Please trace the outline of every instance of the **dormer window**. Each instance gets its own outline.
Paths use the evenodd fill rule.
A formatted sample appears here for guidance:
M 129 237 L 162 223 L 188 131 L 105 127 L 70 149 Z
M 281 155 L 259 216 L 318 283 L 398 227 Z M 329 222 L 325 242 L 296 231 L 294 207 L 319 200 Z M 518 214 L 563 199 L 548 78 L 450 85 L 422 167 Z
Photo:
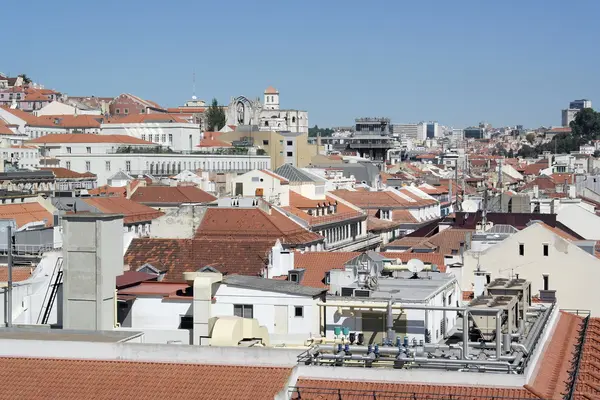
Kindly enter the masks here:
M 289 276 L 289 281 L 298 283 L 299 281 L 299 274 L 297 273 L 290 273 Z

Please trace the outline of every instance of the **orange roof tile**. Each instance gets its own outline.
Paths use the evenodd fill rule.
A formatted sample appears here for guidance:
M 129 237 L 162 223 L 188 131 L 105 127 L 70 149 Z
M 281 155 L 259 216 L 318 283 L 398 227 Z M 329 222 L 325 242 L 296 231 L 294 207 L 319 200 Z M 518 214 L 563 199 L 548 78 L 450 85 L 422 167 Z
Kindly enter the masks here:
M 112 214 L 123 214 L 124 218 L 124 223 L 128 224 L 145 221 L 150 221 L 164 215 L 164 213 L 155 209 L 128 199 L 120 197 L 91 197 L 87 198 L 82 198 L 83 201 L 103 213 Z
M 102 122 L 104 118 L 98 115 L 47 115 L 39 117 L 38 126 L 55 126 L 65 128 L 100 128 Z
M 272 171 L 265 169 L 261 170 L 260 171 L 275 178 L 279 180 L 281 185 L 289 184 L 289 181 L 285 178 L 277 174 Z M 293 191 L 290 191 L 290 196 L 292 192 Z
M 552 227 L 543 222 L 537 222 L 545 228 L 549 230 L 560 237 L 569 241 L 575 241 L 579 240 L 579 239 L 557 227 Z
M 353 191 L 342 189 L 344 190 L 337 190 L 330 193 L 345 200 L 363 209 L 382 208 L 380 207 L 395 208 L 416 206 L 415 202 L 403 198 L 390 191 Z
M 90 195 L 94 195 L 98 196 L 102 195 L 111 196 L 117 196 L 126 197 L 126 187 L 113 187 L 108 185 L 104 185 L 93 189 L 89 189 L 88 192 Z
M 107 124 L 118 124 L 141 123 L 188 123 L 188 121 L 181 117 L 176 115 L 166 113 L 144 114 L 132 114 L 118 117 L 114 117 L 104 123 Z
M 445 262 L 443 254 L 437 253 L 420 253 L 398 252 L 388 251 L 380 253 L 384 257 L 392 259 L 398 259 L 404 263 L 406 263 L 412 259 L 418 259 L 427 264 L 436 265 L 440 272 L 446 272 Z
M 8 126 L 4 120 L 0 119 L 0 134 L 3 135 L 13 135 L 15 134 Z
M 152 142 L 146 141 L 132 136 L 124 135 L 108 135 L 86 134 L 51 134 L 27 141 L 31 144 L 47 144 L 58 143 L 56 144 L 65 143 L 111 143 L 120 144 L 143 145 L 156 145 Z
M 200 144 L 199 144 L 195 147 L 232 147 L 232 144 L 224 141 L 212 138 L 204 138 L 200 140 Z
M 388 230 L 396 228 L 401 226 L 401 223 L 393 221 L 383 220 L 373 216 L 369 216 L 367 219 L 367 231 L 377 231 Z
M 255 238 L 275 240 L 279 239 L 284 243 L 295 245 L 309 244 L 323 241 L 323 237 L 302 227 L 283 214 L 273 209 L 270 214 L 258 208 L 241 209 L 237 208 L 208 208 L 196 234 L 196 238 Z
M 123 261 L 132 268 L 136 269 L 148 263 L 165 272 L 165 281 L 182 281 L 184 272 L 192 272 L 207 266 L 211 266 L 224 274 L 237 274 L 255 276 L 262 274 L 268 263 L 269 251 L 275 243 L 274 239 L 249 237 L 245 238 L 212 238 L 208 237 L 197 239 L 152 239 L 148 238 L 134 239 L 128 248 Z
M 120 399 L 136 399 L 141 398 L 149 400 L 167 399 L 176 400 L 202 399 L 221 400 L 238 399 L 273 400 L 279 392 L 284 390 L 292 372 L 291 368 L 199 364 L 119 361 L 23 358 L 0 358 L 0 381 L 5 382 L 19 382 L 28 381 L 26 385 L 4 385 L 0 399 L 44 399 L 50 397 L 63 400 L 95 399 L 99 400 Z
M 392 219 L 394 222 L 407 223 L 417 223 L 419 222 L 412 214 L 409 210 L 392 210 Z
M 12 278 L 14 282 L 18 282 L 23 281 L 27 279 L 31 276 L 32 268 L 28 267 L 13 267 L 12 272 Z M 0 266 L 0 282 L 8 282 L 8 266 Z
M 96 178 L 95 174 L 89 172 L 83 173 L 79 173 L 75 171 L 70 170 L 66 168 L 58 167 L 43 167 L 39 169 L 41 170 L 52 171 L 57 179 L 66 179 L 89 178 Z
M 135 191 L 131 194 L 130 198 L 138 203 L 158 205 L 168 206 L 169 205 L 178 205 L 188 203 L 208 203 L 216 200 L 216 197 L 195 186 L 170 186 L 150 185 L 137 187 Z
M 493 398 L 506 398 L 537 399 L 538 397 L 529 391 L 523 388 L 497 387 L 488 387 L 481 385 L 446 385 L 363 381 L 357 380 L 328 380 L 300 378 L 295 385 L 301 395 L 295 394 L 292 399 L 312 400 L 365 399 L 369 398 L 386 399 L 403 399 L 422 400 L 454 398 L 473 400 L 481 400 Z
M 269 86 L 266 90 L 265 88 L 265 94 L 278 94 L 279 92 L 273 86 Z
M 49 227 L 53 225 L 53 215 L 48 210 L 38 203 L 23 203 L 21 204 L 6 204 L 0 205 L 0 219 L 14 219 L 19 228 L 28 223 L 42 221 L 46 220 L 46 226 Z
M 358 252 L 312 252 L 300 253 L 296 252 L 294 255 L 294 269 L 304 269 L 304 274 L 300 285 L 318 288 L 325 288 L 329 286 L 323 283 L 327 272 L 333 269 L 343 269 L 345 264 L 362 253 Z

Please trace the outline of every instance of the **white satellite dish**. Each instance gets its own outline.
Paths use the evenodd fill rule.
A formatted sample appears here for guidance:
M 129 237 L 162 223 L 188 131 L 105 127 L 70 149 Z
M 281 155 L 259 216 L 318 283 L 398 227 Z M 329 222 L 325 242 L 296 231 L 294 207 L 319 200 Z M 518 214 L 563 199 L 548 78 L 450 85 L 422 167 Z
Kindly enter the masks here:
M 462 202 L 462 210 L 465 212 L 477 212 L 479 208 L 477 202 L 476 202 L 473 200 L 466 200 Z
M 412 259 L 407 262 L 407 265 L 410 271 L 414 273 L 418 273 L 422 271 L 425 267 L 425 265 L 421 260 L 417 259 Z

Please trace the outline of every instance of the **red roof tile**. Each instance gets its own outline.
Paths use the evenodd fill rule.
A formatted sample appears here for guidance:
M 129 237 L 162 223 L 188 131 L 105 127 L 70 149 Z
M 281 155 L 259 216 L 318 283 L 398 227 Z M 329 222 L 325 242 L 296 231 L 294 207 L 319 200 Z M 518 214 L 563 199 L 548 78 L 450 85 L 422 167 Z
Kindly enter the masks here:
M 162 271 L 166 271 L 165 281 L 182 281 L 184 272 L 192 272 L 210 265 L 224 274 L 235 274 L 256 276 L 261 274 L 268 263 L 268 255 L 271 248 L 275 244 L 275 240 L 250 238 L 220 239 L 203 238 L 199 239 L 155 239 L 143 238 L 139 239 L 133 239 L 124 257 L 124 262 L 135 270 L 148 263 Z
M 116 277 L 116 285 L 117 289 L 120 289 L 136 285 L 146 281 L 156 280 L 158 277 L 158 275 L 139 271 L 125 271 L 123 274 Z
M 196 234 L 196 238 L 254 238 L 262 240 L 274 240 L 278 239 L 285 244 L 300 245 L 323 241 L 323 237 L 302 227 L 283 214 L 273 209 L 270 214 L 258 208 L 249 208 L 245 209 L 235 208 L 208 208 Z
M 291 368 L 196 364 L 188 363 L 173 363 L 54 359 L 22 358 L 0 358 L 0 380 L 5 383 L 0 394 L 0 399 L 18 399 L 39 400 L 51 398 L 67 400 L 98 399 L 96 400 L 131 399 L 161 400 L 165 399 L 178 400 L 200 399 L 223 400 L 238 399 L 273 400 L 279 392 L 284 390 L 292 372 Z M 25 381 L 27 385 L 18 385 L 13 383 Z
M 547 159 L 543 159 L 533 164 L 527 165 L 523 171 L 523 175 L 538 175 L 542 169 L 544 169 L 548 168 L 548 161 Z
M 49 227 L 53 225 L 53 214 L 50 212 L 39 203 L 23 203 L 21 204 L 6 204 L 0 205 L 0 219 L 14 219 L 19 228 L 28 223 L 46 220 L 46 226 Z
M 164 213 L 155 209 L 125 198 L 119 197 L 90 197 L 86 198 L 82 198 L 83 201 L 103 213 L 112 214 L 123 214 L 125 224 L 130 224 L 138 222 L 145 222 L 150 221 L 164 215 Z
M 13 282 L 18 282 L 26 280 L 30 277 L 32 272 L 32 268 L 28 267 L 13 267 L 12 272 L 12 276 Z M 8 266 L 0 266 L 0 282 L 8 282 Z
M 126 197 L 126 187 L 113 187 L 108 185 L 104 185 L 93 189 L 89 189 L 88 192 L 90 195 L 101 196 L 113 196 Z
M 398 222 L 385 220 L 372 216 L 367 217 L 367 230 L 375 232 L 377 231 L 381 231 L 393 229 L 400 227 L 402 223 Z
M 386 251 L 388 252 L 379 253 L 384 257 L 392 259 L 399 259 L 402 263 L 406 263 L 412 259 L 417 259 L 421 260 L 424 264 L 436 265 L 440 272 L 446 272 L 445 262 L 444 259 L 444 255 L 437 253 L 418 253 L 400 252 Z
M 392 219 L 394 222 L 405 223 L 417 223 L 419 222 L 412 214 L 409 210 L 393 210 L 392 213 Z
M 54 175 L 57 179 L 72 179 L 85 178 L 89 179 L 91 178 L 96 179 L 96 175 L 92 173 L 88 172 L 84 173 L 79 173 L 75 171 L 70 170 L 66 168 L 58 167 L 43 167 L 39 169 L 41 170 L 52 171 Z
M 199 144 L 195 147 L 232 147 L 232 144 L 224 141 L 212 138 L 204 138 L 200 140 L 200 144 Z
M 188 123 L 188 121 L 177 115 L 170 114 L 166 113 L 154 113 L 148 114 L 145 113 L 141 114 L 132 114 L 119 117 L 120 116 L 115 116 L 105 123 L 105 125 L 108 124 L 150 123 Z
M 364 399 L 370 398 L 385 399 L 394 399 L 431 400 L 433 395 L 435 399 L 462 398 L 470 400 L 486 400 L 494 397 L 499 398 L 504 397 L 508 398 L 537 399 L 535 395 L 524 388 L 490 387 L 479 385 L 468 386 L 403 383 L 361 381 L 357 380 L 326 380 L 299 378 L 295 388 L 299 388 L 300 396 L 296 393 L 291 399 L 313 400 Z
M 318 288 L 325 288 L 329 286 L 323 283 L 327 272 L 333 269 L 343 269 L 346 263 L 361 254 L 360 252 L 312 252 L 300 253 L 296 252 L 294 255 L 294 269 L 305 269 L 303 277 L 300 285 Z
M 415 201 L 411 201 L 403 198 L 390 191 L 352 191 L 343 189 L 345 190 L 337 190 L 330 193 L 345 200 L 361 208 L 366 209 L 385 207 L 393 208 L 408 207 L 412 207 L 417 205 Z
M 217 199 L 215 197 L 199 188 L 194 186 L 167 186 L 152 185 L 148 186 L 141 186 L 136 189 L 129 198 L 134 201 L 145 204 L 161 205 L 166 206 L 170 205 L 175 206 L 182 204 L 197 203 L 208 203 Z
M 55 126 L 69 129 L 82 128 L 100 128 L 102 122 L 104 118 L 98 115 L 46 115 L 39 117 L 38 126 L 48 126 L 50 127 Z

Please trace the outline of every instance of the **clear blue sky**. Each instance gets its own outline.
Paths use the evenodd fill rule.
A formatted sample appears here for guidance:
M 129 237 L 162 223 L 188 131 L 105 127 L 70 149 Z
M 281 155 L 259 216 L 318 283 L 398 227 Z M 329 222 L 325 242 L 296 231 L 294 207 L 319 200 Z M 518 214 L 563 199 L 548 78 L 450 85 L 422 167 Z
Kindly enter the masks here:
M 182 104 L 192 95 L 192 72 L 196 70 L 197 96 L 208 101 L 213 97 L 226 104 L 232 96 L 262 97 L 263 90 L 271 84 L 280 90 L 282 107 L 308 109 L 311 126 L 350 125 L 358 116 L 388 116 L 395 122 L 436 121 L 459 128 L 485 120 L 496 126 L 522 124 L 531 127 L 560 124 L 560 111 L 571 99 L 588 98 L 600 105 L 600 23 L 600 1 L 518 0 L 357 1 L 319 0 L 295 1 L 245 0 L 159 1 L 118 0 L 88 1 L 6 0 L 2 1 L 3 31 L 0 72 L 25 73 L 37 82 L 73 95 L 115 96 L 126 91 L 170 107 Z

